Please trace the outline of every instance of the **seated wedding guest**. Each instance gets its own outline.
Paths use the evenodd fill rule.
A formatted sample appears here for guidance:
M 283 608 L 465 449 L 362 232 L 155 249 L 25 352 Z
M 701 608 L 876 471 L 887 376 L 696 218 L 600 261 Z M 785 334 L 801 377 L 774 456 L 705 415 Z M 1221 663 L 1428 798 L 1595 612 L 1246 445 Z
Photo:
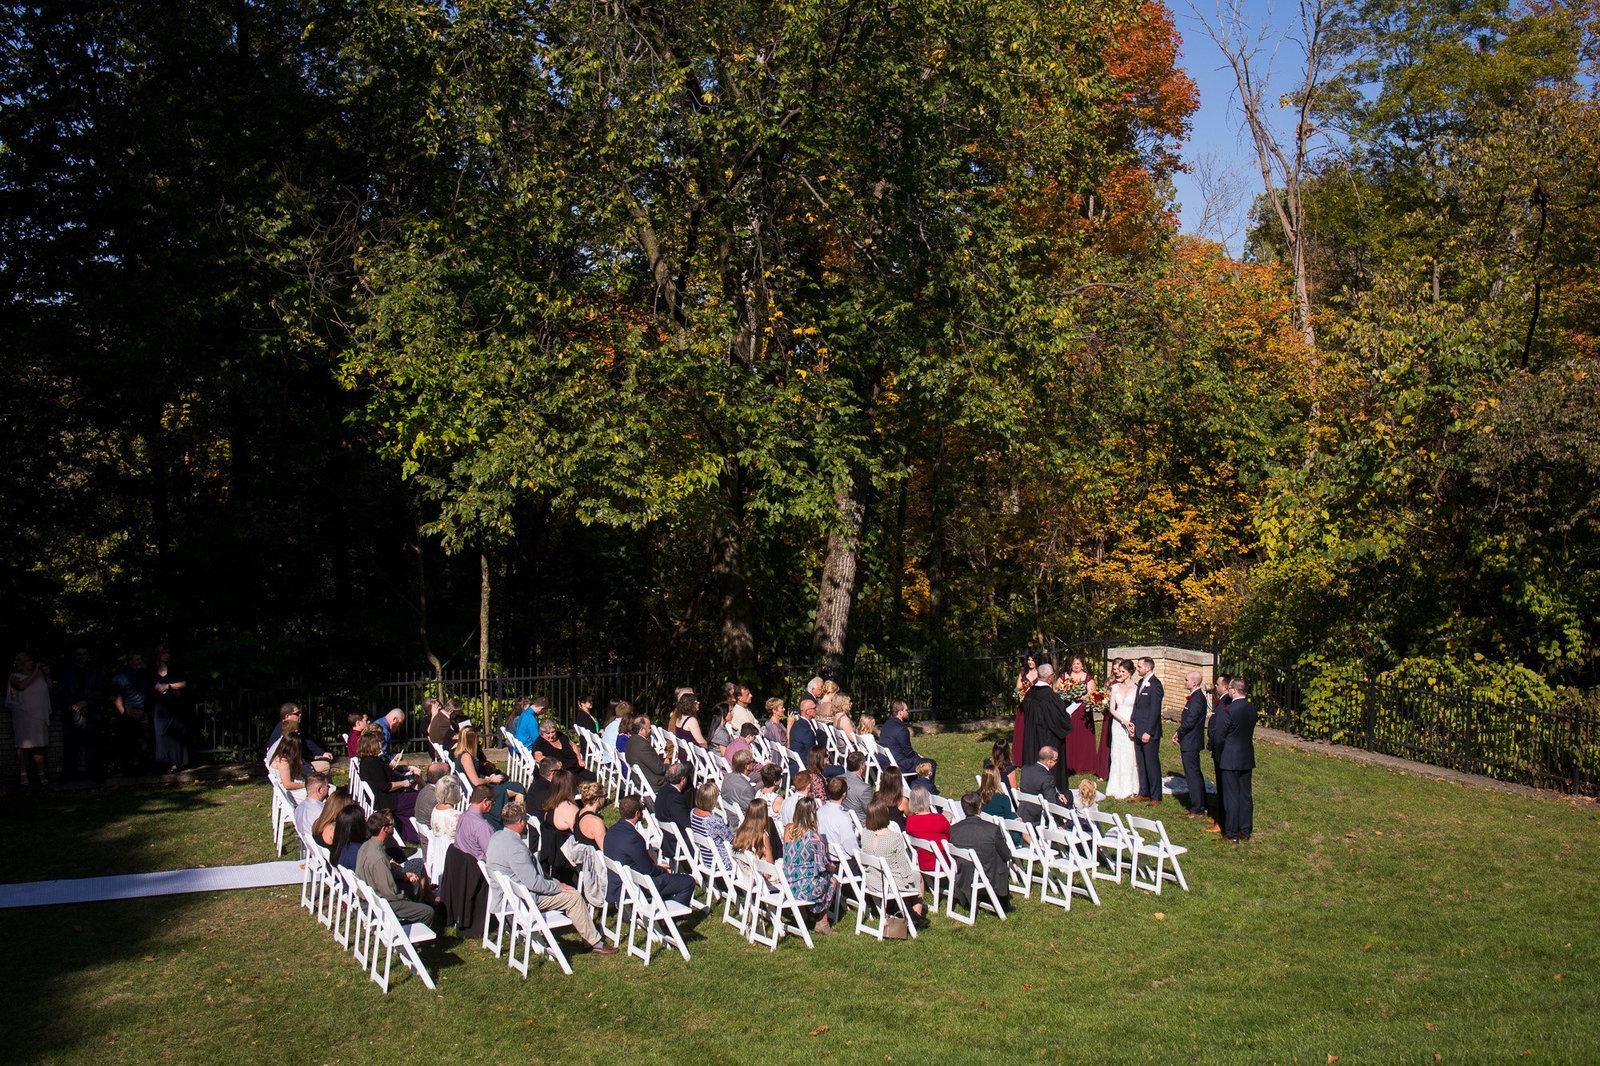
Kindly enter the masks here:
M 779 790 L 783 779 L 782 771 L 775 765 L 769 763 L 762 766 L 759 773 L 760 784 L 757 789 L 755 798 L 767 803 L 770 810 L 778 810 L 781 806 L 783 798 Z
M 642 806 L 639 796 L 629 794 L 619 802 L 619 821 L 609 828 L 602 853 L 622 866 L 639 872 L 651 878 L 664 900 L 690 904 L 695 887 L 695 879 L 689 875 L 670 872 L 653 860 L 638 827 Z M 615 905 L 621 896 L 620 878 L 614 873 L 608 873 L 607 902 Z
M 739 686 L 735 700 L 730 708 L 729 723 L 730 729 L 741 734 L 744 726 L 749 725 L 759 730 L 759 725 L 751 709 L 753 702 L 753 694 L 747 686 Z
M 305 775 L 305 797 L 294 809 L 294 820 L 297 831 L 302 838 L 311 838 L 313 834 L 313 827 L 325 806 L 329 792 L 330 778 L 326 773 L 310 769 Z
M 446 843 L 453 842 L 456 836 L 458 824 L 463 812 L 457 809 L 463 797 L 462 785 L 454 776 L 442 778 L 435 788 L 434 803 L 428 810 L 430 830 L 436 839 L 442 839 Z
M 781 845 L 777 839 L 775 828 L 772 824 L 766 804 L 761 801 L 753 801 L 744 808 L 744 814 L 739 828 L 732 837 L 731 844 L 733 852 L 747 852 L 766 862 L 776 862 L 782 856 Z M 778 843 L 779 851 L 775 857 L 773 845 Z
M 1088 831 L 1091 827 L 1091 821 L 1085 816 L 1091 813 L 1098 813 L 1097 803 L 1099 796 L 1097 779 L 1092 775 L 1085 775 L 1080 781 L 1071 795 L 1073 809 L 1077 814 L 1077 820 L 1081 829 Z
M 829 846 L 818 831 L 815 803 L 808 798 L 802 798 L 795 808 L 794 816 L 785 828 L 783 849 L 783 872 L 795 897 L 803 904 L 802 912 L 811 922 L 814 931 L 824 935 L 835 934 L 826 917 L 838 884 L 835 875 L 836 864 L 829 860 Z
M 875 718 L 872 715 L 864 713 L 859 718 L 855 727 L 855 733 L 859 736 L 876 736 L 878 728 Z
M 826 749 L 819 744 L 812 748 L 806 760 L 806 767 L 811 779 L 806 787 L 806 794 L 819 804 L 825 797 L 825 786 L 828 775 L 825 771 L 830 768 L 827 762 Z
M 658 822 L 676 824 L 687 839 L 692 801 L 689 782 L 690 774 L 688 766 L 680 761 L 669 764 L 665 786 L 658 795 L 654 812 Z
M 481 859 L 485 857 L 487 845 L 495 830 L 487 820 L 488 812 L 495 802 L 496 794 L 492 786 L 486 784 L 475 786 L 469 798 L 467 810 L 460 815 L 455 832 L 454 843 L 458 849 L 474 859 Z
M 780 805 L 781 817 L 786 824 L 792 817 L 792 813 L 800 798 L 808 797 L 812 793 L 810 788 L 813 776 L 809 771 L 802 771 L 795 775 L 791 782 L 791 789 Z
M 929 792 L 920 785 L 911 789 L 908 799 L 909 812 L 905 830 L 908 835 L 933 843 L 942 856 L 946 854 L 944 847 L 950 837 L 950 823 L 943 814 L 932 811 Z M 934 856 L 919 848 L 917 852 L 918 864 L 923 873 L 931 873 L 936 869 Z
M 908 807 L 903 780 L 900 771 L 892 766 L 883 770 L 874 798 L 882 798 L 891 810 L 891 818 L 899 828 L 904 828 L 908 814 Z
M 879 742 L 902 772 L 915 772 L 917 766 L 925 758 L 915 752 L 910 739 L 908 706 L 904 700 L 896 700 L 891 703 L 890 717 L 884 723 L 879 736 Z M 936 771 L 936 760 L 926 759 L 935 769 L 927 776 L 930 780 Z
M 932 782 L 932 763 L 926 760 L 917 763 L 915 775 L 906 782 L 907 791 L 920 787 L 926 789 L 930 795 L 935 796 L 940 795 Z
M 388 856 L 389 843 L 394 833 L 392 817 L 387 811 L 376 811 L 367 818 L 367 840 L 362 843 L 357 854 L 354 870 L 357 877 L 372 887 L 389 905 L 402 924 L 416 923 L 433 924 L 435 916 L 434 909 L 430 904 L 420 902 L 419 897 L 422 886 L 422 873 L 417 869 L 400 870 L 403 882 L 396 882 L 396 871 Z
M 558 727 L 553 717 L 549 717 L 540 722 L 538 738 L 532 746 L 532 751 L 536 758 L 556 758 L 560 763 L 562 768 L 573 774 L 579 782 L 596 780 L 596 775 L 589 770 L 575 745 Z
M 721 705 L 713 722 L 713 726 L 709 740 L 710 747 L 727 758 L 726 749 L 734 738 L 729 726 L 729 720 L 732 709 L 732 705 Z
M 602 851 L 606 828 L 604 821 L 600 813 L 609 803 L 609 793 L 604 786 L 594 781 L 585 781 L 578 786 L 580 808 L 573 827 L 573 836 L 590 845 Z
M 1045 745 L 1040 747 L 1037 761 L 1019 769 L 1019 787 L 1021 792 L 1038 795 L 1046 801 L 1059 804 L 1062 800 L 1056 786 L 1054 768 L 1060 756 L 1054 747 Z M 1044 813 L 1038 804 L 1019 800 L 1019 817 L 1028 822 L 1038 822 Z
M 443 702 L 430 696 L 422 699 L 422 711 L 426 720 L 426 732 L 430 742 L 448 751 L 452 748 L 455 742 L 457 730 Z
M 982 813 L 1005 819 L 1014 819 L 1018 817 L 1008 792 L 1002 785 L 1001 772 L 990 766 L 982 772 L 979 790 Z
M 909 845 L 891 817 L 894 810 L 880 792 L 868 806 L 860 852 L 882 858 L 887 861 L 893 885 L 883 886 L 881 873 L 875 866 L 865 873 L 865 887 L 869 893 L 882 892 L 889 896 L 899 895 L 907 905 L 918 928 L 924 928 L 930 923 L 924 912 L 922 879 L 917 869 L 909 860 L 907 853 Z
M 996 740 L 989 756 L 984 759 L 981 767 L 986 770 L 992 768 L 996 770 L 999 778 L 1012 787 L 1016 787 L 1018 782 L 1016 771 L 1011 762 L 1011 753 L 1012 745 L 1009 739 L 1002 738 Z
M 370 727 L 364 732 L 358 754 L 359 759 L 358 770 L 359 778 L 372 790 L 375 809 L 393 812 L 402 824 L 402 835 L 408 843 L 416 843 L 416 833 L 409 821 L 416 809 L 415 779 L 395 769 L 381 753 L 381 737 L 378 729 Z
M 538 822 L 542 823 L 544 812 L 544 803 L 548 793 L 550 782 L 554 774 L 562 768 L 559 759 L 547 758 L 538 762 L 533 780 L 529 782 L 524 801 L 525 806 L 531 818 Z
M 285 789 L 297 805 L 306 796 L 306 782 L 300 778 L 303 773 L 300 736 L 291 728 L 280 736 L 271 765 L 271 772 L 275 781 Z
M 700 702 L 690 693 L 685 693 L 679 697 L 669 717 L 668 730 L 680 743 L 693 743 L 702 748 L 708 747 L 697 716 Z
M 842 863 L 852 857 L 859 846 L 859 837 L 844 804 L 849 789 L 845 777 L 837 777 L 826 783 L 827 800 L 817 812 L 817 828 L 827 843 L 834 863 Z
M 476 730 L 469 725 L 460 730 L 452 755 L 458 772 L 464 773 L 474 788 L 485 783 L 495 789 L 495 802 L 487 815 L 491 828 L 499 828 L 499 809 L 510 799 L 524 800 L 526 792 L 524 785 L 507 779 L 482 751 Z
M 853 704 L 851 698 L 842 693 L 834 696 L 833 705 L 834 716 L 831 723 L 843 736 L 846 740 L 853 744 L 856 738 L 856 731 L 850 717 Z
M 748 750 L 736 752 L 731 762 L 731 770 L 723 779 L 720 790 L 720 794 L 724 800 L 742 810 L 755 798 L 756 788 L 749 776 L 755 760 Z
M 699 786 L 695 794 L 695 806 L 691 811 L 690 824 L 692 830 L 702 835 L 710 843 L 700 843 L 701 862 L 708 866 L 712 863 L 711 846 L 716 848 L 723 868 L 732 869 L 731 854 L 728 847 L 733 834 L 719 813 L 719 790 L 716 783 L 708 781 Z
M 845 809 L 855 814 L 858 818 L 864 816 L 866 807 L 874 792 L 865 779 L 866 756 L 860 751 L 850 753 L 846 760 L 846 773 L 841 779 L 845 782 L 847 789 L 846 796 L 843 802 Z
M 298 704 L 291 701 L 281 705 L 279 713 L 280 717 L 267 739 L 267 749 L 270 750 L 286 731 L 301 732 L 302 712 Z M 325 772 L 330 768 L 332 756 L 312 738 L 301 733 L 302 760 L 314 763 L 316 768 Z
M 950 828 L 948 838 L 951 843 L 974 852 L 990 884 L 995 890 L 1003 910 L 1011 910 L 1009 866 L 1012 854 L 1006 833 L 997 825 L 981 816 L 981 794 L 977 791 L 968 791 L 961 800 L 964 817 Z M 964 860 L 956 860 L 955 892 L 958 898 L 969 899 L 974 873 L 970 863 Z
M 785 705 L 782 699 L 775 697 L 768 699 L 764 704 L 768 719 L 762 730 L 763 737 L 777 749 L 787 748 L 788 742 L 788 731 L 785 719 Z
M 538 742 L 541 735 L 543 723 L 547 720 L 553 722 L 553 717 L 545 714 L 549 701 L 543 697 L 531 700 L 523 695 L 514 702 L 512 733 L 530 752 Z
M 337 854 L 332 851 L 333 836 L 336 830 L 337 815 L 346 807 L 353 803 L 348 791 L 344 786 L 330 792 L 321 812 L 312 825 L 312 838 L 329 850 L 328 859 L 336 862 Z
M 405 712 L 399 708 L 394 708 L 374 723 L 379 729 L 383 740 L 382 753 L 387 757 L 399 754 L 399 745 L 395 738 L 395 734 L 403 727 L 405 720 Z
M 347 757 L 352 758 L 356 757 L 360 742 L 362 732 L 371 724 L 370 716 L 365 712 L 352 712 L 346 717 L 350 727 L 345 739 Z
M 592 695 L 585 693 L 577 697 L 573 720 L 574 726 L 595 733 L 600 728 L 597 724 L 594 714 L 594 699 Z
M 735 755 L 740 751 L 754 752 L 750 741 L 759 735 L 759 728 L 750 722 L 740 727 L 740 734 L 732 739 L 724 750 L 724 756 L 731 763 Z
M 414 817 L 425 825 L 429 825 L 436 802 L 435 798 L 438 782 L 452 774 L 449 765 L 434 759 L 428 766 L 414 803 Z
M 612 697 L 608 703 L 607 718 L 601 734 L 603 743 L 620 753 L 624 750 L 627 741 L 631 735 L 632 709 L 630 704 Z
M 545 871 L 558 880 L 568 881 L 576 877 L 576 871 L 560 849 L 571 836 L 581 809 L 581 799 L 575 779 L 567 771 L 559 770 L 553 775 L 546 795 L 539 842 L 541 862 Z
M 539 873 L 532 860 L 528 845 L 522 836 L 530 823 L 523 803 L 512 801 L 503 810 L 503 827 L 492 836 L 486 850 L 485 864 L 491 871 L 507 876 L 528 890 L 541 911 L 559 911 L 571 919 L 574 931 L 588 944 L 595 955 L 614 955 L 618 949 L 606 943 L 594 924 L 590 906 L 575 888 Z
M 352 803 L 339 811 L 335 819 L 330 853 L 334 862 L 354 872 L 356 859 L 361 845 L 367 840 L 366 813 L 357 805 Z
M 652 725 L 648 716 L 641 715 L 634 721 L 633 734 L 627 745 L 626 758 L 630 768 L 637 766 L 654 793 L 658 794 L 665 783 L 666 763 L 662 756 L 656 752 L 649 739 Z

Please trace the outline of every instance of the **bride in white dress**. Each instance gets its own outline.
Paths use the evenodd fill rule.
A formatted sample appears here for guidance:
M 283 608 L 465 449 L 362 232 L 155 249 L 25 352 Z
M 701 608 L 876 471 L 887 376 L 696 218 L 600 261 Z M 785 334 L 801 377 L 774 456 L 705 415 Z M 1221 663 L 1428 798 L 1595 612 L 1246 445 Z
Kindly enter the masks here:
M 1114 721 L 1109 730 L 1111 745 L 1110 765 L 1105 791 L 1108 798 L 1123 799 L 1135 796 L 1138 792 L 1138 773 L 1135 761 L 1135 745 L 1131 731 L 1132 727 L 1131 714 L 1138 687 L 1132 681 L 1132 664 L 1125 660 L 1117 660 L 1111 667 L 1114 684 L 1110 687 L 1108 711 Z

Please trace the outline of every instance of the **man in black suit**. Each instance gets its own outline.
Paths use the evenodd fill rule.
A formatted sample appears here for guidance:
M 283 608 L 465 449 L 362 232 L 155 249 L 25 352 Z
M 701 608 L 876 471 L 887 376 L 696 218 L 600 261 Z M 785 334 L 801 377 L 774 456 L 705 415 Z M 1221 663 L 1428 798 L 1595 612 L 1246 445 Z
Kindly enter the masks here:
M 552 757 L 547 757 L 538 761 L 536 774 L 529 783 L 525 796 L 525 808 L 536 823 L 541 824 L 544 816 L 544 805 L 554 773 L 563 767 L 560 760 Z
M 649 717 L 642 715 L 635 719 L 632 735 L 628 741 L 625 756 L 629 766 L 638 766 L 652 789 L 658 796 L 666 781 L 666 765 L 661 755 L 657 753 L 648 738 L 652 727 Z
M 1053 746 L 1045 745 L 1039 749 L 1038 759 L 1019 769 L 1018 785 L 1021 792 L 1038 795 L 1050 803 L 1062 803 L 1061 797 L 1057 788 L 1055 770 L 1059 762 L 1059 753 Z M 1023 800 L 1019 806 L 1018 815 L 1023 820 L 1036 823 L 1041 819 L 1043 811 L 1037 804 Z
M 788 738 L 790 750 L 798 757 L 801 765 L 805 766 L 816 741 L 816 732 L 812 723 L 816 713 L 816 701 L 808 696 L 802 698 L 798 708 L 799 716 L 791 727 Z
M 975 853 L 1004 910 L 1011 908 L 1008 866 L 1012 857 L 1007 834 L 997 825 L 980 816 L 981 796 L 977 791 L 969 791 L 961 799 L 964 818 L 950 827 L 949 838 L 951 843 Z M 957 861 L 955 891 L 958 896 L 969 897 L 973 875 L 970 862 Z
M 642 836 L 637 829 L 642 803 L 637 795 L 624 796 L 618 807 L 619 821 L 606 832 L 602 849 L 605 856 L 628 868 L 647 875 L 652 879 L 664 900 L 689 904 L 695 887 L 694 879 L 689 875 L 672 873 L 653 860 Z M 620 900 L 621 880 L 615 873 L 608 871 L 607 902 L 614 905 Z
M 687 794 L 689 771 L 684 762 L 675 762 L 668 767 L 665 787 L 658 793 L 654 812 L 658 821 L 676 824 L 687 839 L 692 803 L 692 797 Z
M 887 752 L 905 777 L 915 776 L 918 763 L 928 762 L 932 768 L 927 779 L 932 780 L 937 768 L 936 760 L 927 759 L 915 752 L 911 742 L 908 722 L 909 708 L 905 700 L 895 700 L 891 703 L 889 719 L 884 722 L 880 730 L 879 744 Z
M 1189 690 L 1179 725 L 1172 741 L 1180 747 L 1182 763 L 1188 789 L 1189 805 L 1188 816 L 1197 818 L 1206 816 L 1206 800 L 1205 781 L 1200 762 L 1200 752 L 1204 743 L 1207 706 L 1200 672 L 1191 670 L 1185 675 Z
M 1223 837 L 1234 842 L 1251 839 L 1253 828 L 1252 774 L 1255 763 L 1253 748 L 1253 734 L 1258 712 L 1245 697 L 1246 687 L 1244 679 L 1237 677 L 1230 681 L 1235 698 L 1227 710 L 1227 718 L 1222 735 L 1220 762 L 1221 790 L 1225 794 Z
M 1221 833 L 1225 820 L 1225 806 L 1220 765 L 1221 761 L 1222 736 L 1227 724 L 1227 709 L 1232 702 L 1231 677 L 1219 673 L 1216 688 L 1216 697 L 1207 727 L 1207 745 L 1211 755 L 1217 789 L 1211 797 L 1211 825 L 1204 830 L 1209 833 Z
M 1148 657 L 1142 657 L 1135 661 L 1139 680 L 1132 711 L 1136 749 L 1136 762 L 1139 779 L 1139 794 L 1135 801 L 1158 806 L 1162 797 L 1162 782 L 1159 743 L 1162 733 L 1161 713 L 1164 696 L 1163 686 L 1154 673 L 1154 660 Z
M 1034 765 L 1046 746 L 1058 752 L 1063 748 L 1065 737 L 1073 727 L 1071 719 L 1059 694 L 1054 690 L 1053 683 L 1055 676 L 1053 665 L 1047 662 L 1038 664 L 1036 681 L 1024 695 L 1022 702 L 1024 766 Z M 1057 791 L 1069 790 L 1069 767 L 1058 762 L 1054 784 Z

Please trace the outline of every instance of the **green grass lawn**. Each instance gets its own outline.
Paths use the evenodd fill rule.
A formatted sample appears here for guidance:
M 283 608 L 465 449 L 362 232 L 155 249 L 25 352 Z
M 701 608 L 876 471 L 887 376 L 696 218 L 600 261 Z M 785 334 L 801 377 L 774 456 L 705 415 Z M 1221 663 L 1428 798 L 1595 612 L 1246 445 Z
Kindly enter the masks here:
M 385 998 L 285 888 L 5 912 L 7 1009 L 0 1016 L 0 1058 L 7 1062 L 202 1063 L 796 1062 L 1302 1062 L 1600 1062 L 1600 814 L 1594 805 L 1489 792 L 1263 744 L 1256 779 L 1256 839 L 1240 846 L 1221 843 L 1167 803 L 1161 809 L 1173 839 L 1192 848 L 1184 863 L 1192 890 L 1153 895 L 1102 882 L 1100 908 L 1079 900 L 1069 913 L 1028 900 L 1005 924 L 987 915 L 972 929 L 939 917 L 918 941 L 882 943 L 847 933 L 819 940 L 815 952 L 788 940 L 774 953 L 748 945 L 718 917 L 700 922 L 690 940 L 691 962 L 661 951 L 648 969 L 634 958 L 575 956 L 573 978 L 538 962 L 527 981 L 472 943 L 445 938 L 423 950 L 440 987 L 436 995 L 404 972 Z M 257 783 L 13 797 L 0 815 L 7 881 L 271 859 L 267 786 Z M 919 738 L 918 748 L 939 758 L 946 791 L 959 791 L 988 748 L 976 735 Z

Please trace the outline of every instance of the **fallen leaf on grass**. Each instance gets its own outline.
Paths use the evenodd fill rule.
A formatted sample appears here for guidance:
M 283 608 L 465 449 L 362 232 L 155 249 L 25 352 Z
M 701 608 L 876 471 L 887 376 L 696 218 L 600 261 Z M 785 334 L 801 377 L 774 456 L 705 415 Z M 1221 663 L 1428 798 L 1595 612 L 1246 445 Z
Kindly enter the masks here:
M 1340 1056 L 1330 1053 L 1327 1056 L 1327 1063 L 1330 1065 L 1338 1060 Z
M 1158 912 L 1153 915 L 1154 919 L 1159 920 L 1165 920 L 1165 913 Z
M 155 960 L 153 956 L 145 956 L 142 961 L 150 962 Z
M 810 1031 L 808 1035 L 812 1036 L 816 1036 L 828 1031 L 829 1026 L 825 1024 Z
M 1558 973 L 1553 976 L 1553 980 L 1557 981 L 1562 980 L 1564 974 Z
M 1426 1028 L 1431 1031 L 1437 1030 L 1438 1027 L 1436 1023 L 1430 1022 L 1426 1024 Z

